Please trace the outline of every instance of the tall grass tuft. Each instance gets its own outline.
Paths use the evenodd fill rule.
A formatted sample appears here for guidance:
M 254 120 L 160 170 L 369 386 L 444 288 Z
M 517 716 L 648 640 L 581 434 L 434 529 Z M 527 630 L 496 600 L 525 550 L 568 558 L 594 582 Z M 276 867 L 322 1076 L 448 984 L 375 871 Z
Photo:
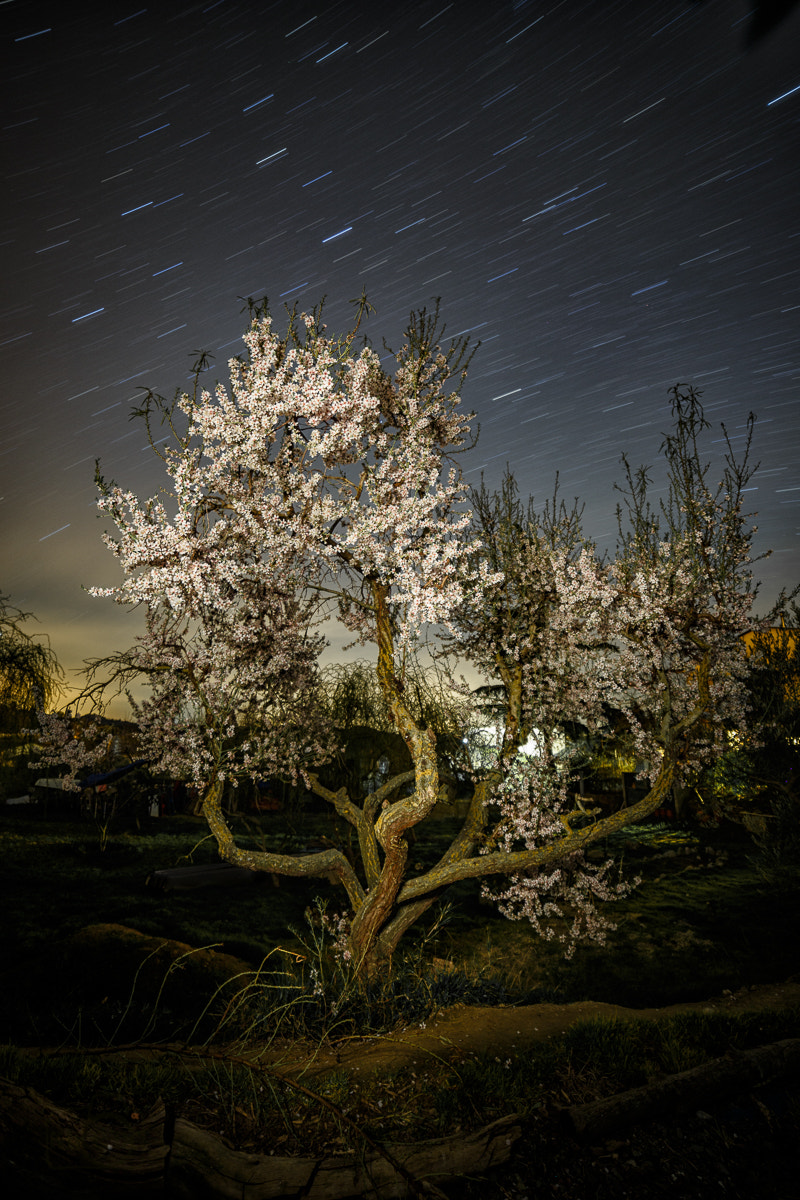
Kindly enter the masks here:
M 403 1025 L 424 1023 L 440 1009 L 457 1003 L 493 1005 L 508 1001 L 508 993 L 500 981 L 466 973 L 447 962 L 431 962 L 426 948 L 439 935 L 448 915 L 446 909 L 432 927 L 392 962 L 392 970 L 374 979 L 360 978 L 337 944 L 336 924 L 328 918 L 326 902 L 318 899 L 306 912 L 306 930 L 292 929 L 298 949 L 273 951 L 256 971 L 230 981 L 218 989 L 188 1041 L 195 1040 L 202 1023 L 212 1016 L 215 1021 L 208 1042 L 235 1041 L 241 1045 L 268 1042 L 281 1038 L 329 1042 L 338 1037 L 384 1033 Z

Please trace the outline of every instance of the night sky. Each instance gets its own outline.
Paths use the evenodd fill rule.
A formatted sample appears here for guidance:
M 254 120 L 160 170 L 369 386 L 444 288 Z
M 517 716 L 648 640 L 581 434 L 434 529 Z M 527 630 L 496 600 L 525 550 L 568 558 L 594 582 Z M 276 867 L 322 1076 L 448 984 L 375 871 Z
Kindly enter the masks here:
M 120 578 L 94 507 L 93 460 L 100 457 L 104 474 L 144 495 L 163 482 L 141 426 L 128 418 L 145 385 L 169 395 L 185 384 L 196 349 L 216 356 L 208 381 L 227 380 L 227 359 L 242 350 L 243 297 L 268 295 L 279 325 L 284 302 L 310 308 L 326 295 L 329 328 L 342 329 L 362 288 L 378 310 L 367 331 L 398 345 L 409 311 L 440 295 L 448 332 L 482 340 L 464 394 L 481 421 L 481 439 L 464 463 L 471 479 L 497 484 L 508 461 L 524 494 L 548 497 L 558 469 L 565 496 L 585 499 L 588 531 L 612 546 L 620 452 L 637 464 L 654 460 L 669 418 L 667 391 L 677 381 L 703 389 L 708 418 L 725 421 L 739 446 L 749 410 L 756 413 L 758 544 L 775 555 L 755 568 L 763 583 L 760 609 L 800 577 L 800 9 L 784 2 L 789 15 L 747 48 L 750 5 L 741 0 L 601 0 L 365 3 L 160 2 L 150 6 L 5 0 L 0 6 L 3 67 L 0 343 L 2 347 L 2 592 L 37 616 L 66 667 L 129 644 L 139 619 L 80 590 Z

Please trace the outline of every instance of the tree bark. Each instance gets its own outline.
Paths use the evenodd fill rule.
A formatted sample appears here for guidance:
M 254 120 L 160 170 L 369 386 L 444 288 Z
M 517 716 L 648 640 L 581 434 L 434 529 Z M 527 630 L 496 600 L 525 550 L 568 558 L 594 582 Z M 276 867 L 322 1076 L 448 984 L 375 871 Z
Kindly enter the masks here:
M 800 1038 L 785 1040 L 740 1052 L 736 1051 L 695 1068 L 613 1096 L 563 1110 L 562 1118 L 573 1133 L 583 1141 L 597 1141 L 618 1133 L 636 1124 L 670 1115 L 673 1111 L 725 1097 L 735 1091 L 756 1086 L 800 1070 Z
M 165 1114 L 163 1105 L 159 1105 L 145 1119 L 126 1129 L 115 1128 L 83 1118 L 59 1106 L 30 1088 L 20 1087 L 0 1078 L 0 1142 L 7 1158 L 18 1168 L 24 1165 L 53 1182 L 69 1183 L 71 1188 L 94 1187 L 98 1193 L 116 1198 L 162 1196 L 165 1161 L 170 1149 L 164 1140 Z
M 538 848 L 508 852 L 502 850 L 451 862 L 446 855 L 430 872 L 404 882 L 397 898 L 399 905 L 414 900 L 437 888 L 442 889 L 456 882 L 471 878 L 482 878 L 492 875 L 510 875 L 549 868 L 576 852 L 625 827 L 641 820 L 659 807 L 663 799 L 670 791 L 675 770 L 674 763 L 665 762 L 651 789 L 644 798 L 628 808 Z
M 383 1156 L 370 1150 L 362 1155 L 326 1156 L 322 1158 L 294 1158 L 242 1153 L 228 1149 L 219 1139 L 178 1118 L 176 1122 L 168 1175 L 168 1194 L 179 1200 L 274 1200 L 279 1197 L 303 1197 L 309 1200 L 338 1200 L 342 1197 L 360 1195 L 382 1200 L 425 1193 L 424 1180 L 433 1183 L 466 1174 L 481 1173 L 507 1161 L 522 1130 L 519 1116 L 511 1114 L 472 1134 L 443 1138 L 411 1145 L 386 1144 L 391 1154 L 420 1187 L 411 1190 L 408 1183 Z
M 179 1200 L 276 1200 L 280 1197 L 304 1197 L 308 1200 L 339 1200 L 344 1196 L 362 1195 L 382 1200 L 411 1195 L 439 1194 L 435 1181 L 484 1172 L 507 1161 L 522 1130 L 520 1116 L 512 1113 L 475 1132 L 410 1144 L 387 1143 L 383 1148 L 319 1157 L 295 1157 L 250 1153 L 230 1149 L 219 1137 L 179 1117 L 171 1128 L 161 1103 L 145 1119 L 127 1129 L 114 1128 L 66 1110 L 30 1088 L 20 1087 L 0 1078 L 0 1147 L 19 1175 L 56 1188 L 91 1189 L 91 1193 L 127 1200 L 164 1195 Z
M 239 848 L 222 810 L 223 786 L 217 780 L 209 785 L 203 800 L 203 815 L 216 842 L 220 858 L 230 865 L 278 875 L 333 878 L 344 887 L 354 910 L 359 908 L 364 898 L 363 888 L 347 858 L 339 849 L 332 848 L 316 853 L 300 855 L 291 855 Z

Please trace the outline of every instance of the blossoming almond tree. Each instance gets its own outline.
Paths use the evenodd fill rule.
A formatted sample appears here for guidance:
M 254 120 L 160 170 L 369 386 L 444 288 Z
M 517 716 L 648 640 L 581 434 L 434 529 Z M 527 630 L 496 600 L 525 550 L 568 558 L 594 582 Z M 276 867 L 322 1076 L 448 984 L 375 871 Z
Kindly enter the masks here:
M 38 728 L 25 731 L 35 740 L 35 761 L 29 763 L 29 767 L 41 769 L 53 766 L 61 769 L 60 780 L 64 791 L 77 792 L 81 789 L 81 781 L 95 772 L 111 767 L 111 752 L 114 738 L 113 731 L 95 714 L 82 721 L 73 720 L 68 709 L 65 713 L 41 711 L 37 712 Z
M 510 886 L 483 889 L 509 917 L 526 917 L 543 936 L 553 937 L 553 918 L 571 918 L 564 936 L 570 949 L 581 936 L 602 940 L 608 925 L 596 903 L 625 894 L 626 886 L 610 882 L 610 861 L 598 867 L 583 858 L 584 841 L 571 844 L 572 822 L 585 816 L 570 799 L 573 781 L 563 733 L 577 723 L 594 732 L 604 724 L 608 653 L 612 646 L 614 585 L 581 527 L 581 510 L 558 500 L 558 488 L 540 513 L 531 501 L 523 505 L 513 476 L 508 470 L 498 493 L 489 493 L 483 484 L 472 493 L 477 555 L 499 579 L 479 592 L 470 590 L 457 616 L 457 635 L 448 639 L 448 651 L 471 662 L 486 680 L 494 683 L 496 716 L 501 732 L 495 763 L 480 774 L 460 841 L 451 855 L 449 870 L 454 876 L 510 874 Z
M 747 656 L 743 635 L 756 626 L 768 625 L 772 614 L 759 621 L 752 612 L 757 590 L 752 571 L 751 544 L 755 530 L 744 510 L 745 493 L 756 468 L 750 460 L 754 418 L 749 416 L 743 448 L 737 457 L 724 426 L 725 462 L 718 484 L 712 484 L 709 464 L 701 457 L 700 438 L 709 427 L 696 389 L 671 389 L 673 431 L 665 436 L 662 450 L 668 473 L 666 497 L 655 508 L 649 501 L 650 482 L 645 469 L 633 473 L 626 459 L 619 520 L 619 548 L 611 573 L 617 593 L 615 616 L 618 632 L 615 678 L 608 688 L 609 703 L 620 706 L 645 777 L 664 786 L 669 778 L 685 784 L 725 748 L 731 732 L 745 732 Z
M 592 898 L 613 895 L 604 870 L 592 872 L 581 863 L 582 851 L 591 843 L 655 811 L 677 779 L 690 780 L 723 748 L 728 733 L 744 730 L 746 657 L 742 634 L 753 627 L 752 529 L 743 510 L 744 493 L 754 469 L 748 461 L 754 420 L 749 420 L 744 452 L 737 458 L 725 434 L 727 453 L 719 484 L 714 487 L 698 441 L 708 427 L 696 390 L 672 390 L 673 427 L 661 446 L 668 477 L 667 499 L 652 507 L 648 471 L 632 472 L 626 460 L 617 555 L 603 561 L 580 531 L 580 511 L 552 503 L 540 515 L 531 505 L 525 512 L 509 475 L 500 494 L 475 493 L 476 529 L 488 567 L 502 577 L 483 592 L 471 592 L 457 619 L 460 638 L 450 645 L 500 684 L 505 703 L 503 744 L 495 767 L 477 787 L 459 849 L 441 878 L 446 882 L 498 873 L 512 878 L 495 897 L 508 916 L 525 916 L 537 925 L 555 912 L 572 915 L 576 932 L 595 933 L 598 921 Z M 637 755 L 640 776 L 651 784 L 645 796 L 629 808 L 589 824 L 569 802 L 570 774 L 552 753 L 553 732 L 575 724 L 625 738 Z M 524 765 L 517 754 L 534 729 L 538 730 L 540 754 Z M 401 895 L 413 900 L 419 882 L 415 881 Z M 564 868 L 574 872 L 568 886 Z
M 257 308 L 245 339 L 247 356 L 230 362 L 231 386 L 201 391 L 199 363 L 193 392 L 170 403 L 150 393 L 142 412 L 149 425 L 159 413 L 175 436 L 163 455 L 172 497 L 145 502 L 100 478 L 100 504 L 119 531 L 107 540 L 126 574 L 121 586 L 95 592 L 147 610 L 147 633 L 121 667 L 147 674 L 152 692 L 138 714 L 155 765 L 191 776 L 202 789 L 202 808 L 224 861 L 279 874 L 328 877 L 342 885 L 350 906 L 349 952 L 359 971 L 372 973 L 388 961 L 406 931 L 454 881 L 470 877 L 511 879 L 505 909 L 541 925 L 557 895 L 577 934 L 598 934 L 593 901 L 616 894 L 602 871 L 585 870 L 579 855 L 588 841 L 657 807 L 695 727 L 712 714 L 738 719 L 735 663 L 724 654 L 750 603 L 740 579 L 748 538 L 740 513 L 742 481 L 718 510 L 705 504 L 704 475 L 689 474 L 692 505 L 666 536 L 683 540 L 668 554 L 640 491 L 631 498 L 635 530 L 612 565 L 601 563 L 569 514 L 554 512 L 547 528 L 515 531 L 501 521 L 502 550 L 497 552 L 485 522 L 472 523 L 466 490 L 454 457 L 468 442 L 470 417 L 460 408 L 468 347 L 458 341 L 441 350 L 438 312 L 413 314 L 391 375 L 368 344 L 356 352 L 355 337 L 367 304 L 362 300 L 353 330 L 337 340 L 327 336 L 318 313 L 290 318 L 287 334 L 278 336 L 265 309 Z M 410 835 L 430 815 L 443 790 L 436 736 L 405 695 L 410 665 L 421 638 L 431 632 L 445 635 L 504 687 L 507 706 L 503 746 L 496 767 L 478 778 L 466 823 L 435 867 L 411 879 L 407 874 Z M 331 750 L 331 738 L 315 719 L 316 660 L 322 644 L 317 622 L 334 610 L 358 642 L 377 647 L 376 677 L 395 727 L 408 748 L 411 766 L 357 803 L 345 790 L 325 788 L 312 770 Z M 655 788 L 627 818 L 575 831 L 552 754 L 527 767 L 516 754 L 535 724 L 548 737 L 568 718 L 598 723 L 609 701 L 628 716 L 641 751 L 664 756 L 648 761 Z M 356 832 L 361 862 L 358 871 L 342 849 L 294 856 L 238 847 L 223 810 L 223 788 L 239 776 L 303 771 L 308 783 Z M 742 527 L 727 560 L 708 553 Z M 679 435 L 672 454 L 677 471 L 692 448 Z
M 353 956 L 368 971 L 391 952 L 405 929 L 435 898 L 400 914 L 397 897 L 405 877 L 408 831 L 431 813 L 441 790 L 435 735 L 417 719 L 404 697 L 404 677 L 422 630 L 433 622 L 447 625 L 468 581 L 476 587 L 486 567 L 468 568 L 464 538 L 469 521 L 463 482 L 452 457 L 469 439 L 469 418 L 459 407 L 468 346 L 460 341 L 440 350 L 438 314 L 413 314 L 391 377 L 369 345 L 355 353 L 354 338 L 366 304 L 362 302 L 354 329 L 338 340 L 327 338 L 318 314 L 290 318 L 288 333 L 279 338 L 266 311 L 257 310 L 245 339 L 248 355 L 231 361 L 231 389 L 199 390 L 179 396 L 173 405 L 151 393 L 142 411 L 149 427 L 156 412 L 168 421 L 176 440 L 163 453 L 173 500 L 156 497 L 146 502 L 99 477 L 101 509 L 113 518 L 119 536 L 106 539 L 126 574 L 121 586 L 94 591 L 147 610 L 147 633 L 120 668 L 144 672 L 153 693 L 139 711 L 146 749 L 164 770 L 188 772 L 203 789 L 203 809 L 224 860 L 276 873 L 333 877 L 345 888 L 353 914 L 350 936 Z M 397 729 L 408 747 L 413 767 L 356 805 L 343 789 L 333 793 L 307 772 L 306 779 L 358 832 L 363 877 L 338 848 L 305 857 L 253 852 L 237 847 L 222 807 L 224 785 L 238 775 L 305 770 L 326 756 L 323 730 L 313 737 L 313 685 L 321 642 L 312 625 L 332 608 L 360 642 L 377 645 L 377 678 Z

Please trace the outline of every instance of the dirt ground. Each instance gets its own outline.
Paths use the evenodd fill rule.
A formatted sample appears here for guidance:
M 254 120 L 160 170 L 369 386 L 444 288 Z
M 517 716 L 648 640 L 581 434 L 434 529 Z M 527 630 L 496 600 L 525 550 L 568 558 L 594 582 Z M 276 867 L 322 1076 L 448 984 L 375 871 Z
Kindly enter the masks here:
M 482 1180 L 460 1179 L 444 1188 L 451 1200 L 690 1200 L 720 1197 L 742 1200 L 796 1200 L 800 1190 L 800 1079 L 729 1097 L 712 1106 L 632 1129 L 629 1134 L 594 1146 L 577 1143 L 563 1128 L 557 1109 L 542 1110 L 527 1118 L 511 1161 Z M 427 1022 L 378 1036 L 342 1039 L 323 1047 L 293 1043 L 274 1046 L 260 1058 L 286 1073 L 301 1073 L 306 1081 L 328 1070 L 351 1071 L 356 1076 L 408 1067 L 423 1071 L 426 1064 L 489 1052 L 505 1057 L 524 1054 L 527 1047 L 562 1033 L 578 1020 L 598 1017 L 657 1020 L 686 1011 L 730 1013 L 786 1008 L 800 1003 L 800 978 L 783 983 L 727 992 L 700 1002 L 637 1010 L 591 1001 L 518 1007 L 470 1007 L 458 1005 L 442 1011 Z M 105 984 L 114 949 L 125 952 L 116 967 L 127 970 L 128 955 L 162 949 L 153 970 L 161 974 L 165 963 L 189 949 L 164 939 L 151 939 L 119 926 L 92 926 L 75 939 L 69 949 L 73 968 L 78 968 L 90 993 L 93 969 L 101 959 Z M 195 961 L 200 972 L 230 977 L 247 965 L 211 953 L 208 962 Z M 10 1194 L 40 1196 L 29 1178 L 24 1189 Z M 143 1047 L 122 1052 L 128 1060 L 149 1054 Z
M 733 1200 L 795 1200 L 800 1193 L 800 1079 L 791 1079 L 631 1129 L 628 1135 L 605 1140 L 599 1145 L 581 1145 L 564 1130 L 558 1111 L 541 1111 L 523 1123 L 524 1132 L 509 1163 L 479 1180 L 462 1179 L 443 1188 L 453 1200 L 708 1200 L 711 1196 Z M 529 1045 L 560 1034 L 576 1021 L 598 1016 L 658 1020 L 683 1011 L 731 1012 L 764 1011 L 800 1004 L 800 981 L 749 988 L 696 1003 L 638 1010 L 602 1003 L 545 1004 L 516 1008 L 451 1007 L 423 1026 L 408 1027 L 391 1035 L 339 1043 L 333 1052 L 314 1053 L 312 1063 L 293 1054 L 282 1060 L 281 1069 L 305 1069 L 310 1075 L 336 1067 L 362 1074 L 408 1066 L 422 1067 L 433 1058 L 450 1059 L 473 1053 L 522 1054 Z
M 600 1002 L 547 1003 L 530 1006 L 451 1006 L 423 1024 L 409 1025 L 392 1033 L 336 1039 L 330 1046 L 293 1042 L 273 1043 L 267 1054 L 255 1043 L 247 1051 L 287 1073 L 317 1075 L 333 1069 L 353 1071 L 356 1075 L 411 1067 L 424 1068 L 426 1061 L 458 1059 L 466 1055 L 521 1053 L 527 1045 L 561 1034 L 578 1020 L 598 1017 L 658 1020 L 685 1011 L 738 1012 L 785 1008 L 800 1003 L 800 978 L 783 983 L 748 988 L 699 1001 L 656 1008 L 636 1009 Z M 178 977 L 188 992 L 201 983 L 206 987 L 248 971 L 248 964 L 216 950 L 193 952 L 189 946 L 171 939 L 146 937 L 137 931 L 118 925 L 89 925 L 72 939 L 69 948 L 70 967 L 80 975 L 84 993 L 107 990 L 109 974 L 117 971 L 127 981 L 146 956 L 143 982 L 157 986 L 169 961 L 185 960 Z
M 314 1048 L 298 1055 L 298 1046 L 282 1051 L 281 1064 L 283 1070 L 305 1069 L 313 1074 L 336 1068 L 350 1070 L 356 1073 L 391 1070 L 409 1066 L 423 1067 L 429 1058 L 447 1059 L 488 1052 L 500 1054 L 521 1053 L 527 1045 L 561 1034 L 578 1020 L 598 1017 L 659 1020 L 682 1012 L 695 1011 L 724 1013 L 781 1009 L 800 1003 L 800 981 L 749 988 L 700 1002 L 677 1004 L 660 1008 L 632 1009 L 605 1003 L 584 1001 L 568 1004 L 542 1004 L 520 1007 L 453 1006 L 425 1024 L 407 1027 L 394 1033 L 337 1042 L 334 1050 Z
M 480 1178 L 450 1180 L 441 1188 L 450 1200 L 711 1200 L 797 1200 L 800 1174 L 800 1078 L 729 1096 L 706 1106 L 636 1128 L 596 1145 L 580 1144 L 564 1128 L 557 1109 L 537 1111 L 522 1122 L 523 1131 L 509 1162 Z M 312 1053 L 313 1061 L 297 1053 L 281 1055 L 281 1069 L 304 1070 L 304 1077 L 333 1068 L 363 1073 L 389 1069 L 473 1053 L 522 1054 L 529 1045 L 559 1034 L 577 1020 L 595 1016 L 658 1019 L 683 1011 L 746 1012 L 784 1008 L 800 1001 L 800 981 L 722 994 L 703 1003 L 638 1010 L 591 1002 L 562 1005 L 547 1004 L 518 1008 L 450 1008 L 423 1027 L 410 1027 L 391 1035 L 341 1043 L 332 1051 Z M 60 1190 L 34 1172 L 7 1170 L 3 1174 L 7 1195 L 34 1200 L 100 1200 L 94 1193 Z

